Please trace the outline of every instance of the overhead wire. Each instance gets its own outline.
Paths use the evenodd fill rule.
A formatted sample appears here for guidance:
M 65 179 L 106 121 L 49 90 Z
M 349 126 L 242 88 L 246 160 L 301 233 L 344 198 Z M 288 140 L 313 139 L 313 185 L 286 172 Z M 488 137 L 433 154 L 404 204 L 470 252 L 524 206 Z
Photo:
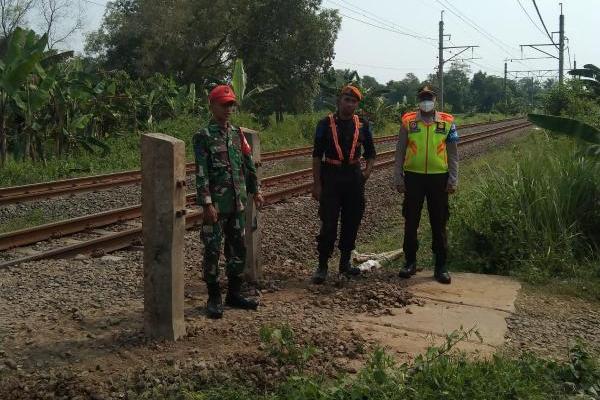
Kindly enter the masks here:
M 402 26 L 393 21 L 384 18 L 370 11 L 360 7 L 346 0 L 339 0 L 341 1 L 354 9 L 359 10 L 376 18 L 377 20 L 391 24 L 391 26 L 401 28 L 402 30 L 414 33 L 414 34 L 423 38 L 429 40 L 437 41 L 437 38 L 429 37 L 407 27 Z M 334 1 L 330 0 L 328 1 Z
M 416 39 L 432 47 L 436 48 L 430 41 L 435 39 L 416 33 L 410 33 L 400 29 L 401 27 L 395 24 L 386 23 L 385 20 L 374 18 L 345 6 L 333 0 L 326 0 L 326 1 L 346 10 L 359 15 L 367 19 L 367 20 L 348 15 L 339 10 L 342 17 L 350 19 L 364 24 L 373 27 Z
M 532 0 L 533 3 L 539 18 L 546 33 L 551 42 L 557 49 L 559 48 L 557 44 L 554 41 L 546 26 L 542 16 L 535 0 Z
M 445 9 L 454 15 L 466 24 L 479 33 L 493 44 L 500 49 L 509 56 L 509 58 L 513 59 L 523 65 L 528 66 L 513 55 L 510 50 L 510 46 L 499 39 L 492 34 L 488 32 L 480 26 L 470 18 L 460 11 L 456 6 L 452 5 L 449 1 L 446 0 L 434 0 Z M 443 1 L 447 4 L 441 2 Z
M 520 7 L 526 15 L 527 17 L 535 27 L 536 29 L 542 33 L 542 35 L 545 35 L 545 32 L 538 26 L 530 15 L 529 13 L 523 5 L 521 1 L 522 0 L 517 0 L 518 3 Z

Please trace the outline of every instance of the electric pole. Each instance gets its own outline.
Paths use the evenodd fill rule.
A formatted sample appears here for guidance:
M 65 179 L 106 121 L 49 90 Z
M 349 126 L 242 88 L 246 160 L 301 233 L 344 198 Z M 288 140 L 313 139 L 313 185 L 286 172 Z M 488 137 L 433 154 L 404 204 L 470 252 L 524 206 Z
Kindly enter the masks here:
M 456 57 L 468 50 L 471 49 L 473 54 L 473 49 L 480 46 L 473 45 L 469 46 L 451 46 L 445 47 L 443 42 L 445 36 L 450 39 L 451 35 L 444 34 L 444 28 L 443 15 L 444 11 L 441 11 L 441 17 L 439 23 L 439 28 L 438 65 L 438 73 L 439 91 L 441 110 L 444 111 L 444 83 L 443 68 L 446 63 L 453 60 L 456 61 L 464 61 L 477 59 L 472 54 L 470 58 L 456 59 Z M 444 60 L 444 51 L 449 49 L 460 49 L 460 51 L 448 59 Z
M 559 85 L 563 85 L 564 65 L 565 36 L 564 25 L 564 18 L 562 6 L 560 2 L 561 12 L 559 18 L 559 32 L 552 32 L 552 34 L 557 33 L 559 34 L 559 44 L 555 43 L 552 37 L 550 37 L 552 43 L 532 44 L 524 44 L 520 45 L 521 49 L 521 58 L 517 60 L 547 59 L 553 58 L 557 59 L 559 64 L 558 69 L 558 75 Z M 523 57 L 523 48 L 525 47 L 531 48 L 543 54 L 543 57 Z M 555 47 L 558 51 L 558 56 L 552 54 L 547 51 L 540 48 L 541 47 L 549 47 L 547 46 Z
M 438 61 L 439 61 L 438 68 L 438 78 L 440 95 L 440 99 L 441 109 L 444 110 L 444 83 L 443 70 L 444 60 L 443 53 L 444 47 L 443 49 L 444 28 L 443 15 L 444 11 L 441 11 L 441 18 L 439 22 L 439 38 Z
M 508 71 L 507 66 L 507 62 L 505 62 L 504 65 L 504 75 L 503 88 L 505 104 L 507 104 L 507 77 Z
M 562 3 L 560 3 L 561 11 L 559 18 L 559 84 L 561 85 L 563 84 L 564 62 L 564 17 L 562 9 Z

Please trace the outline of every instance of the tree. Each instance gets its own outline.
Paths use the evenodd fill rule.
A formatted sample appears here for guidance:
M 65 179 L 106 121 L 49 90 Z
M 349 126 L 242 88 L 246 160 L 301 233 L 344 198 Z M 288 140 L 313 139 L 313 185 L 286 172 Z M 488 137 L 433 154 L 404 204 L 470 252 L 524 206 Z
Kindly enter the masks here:
M 26 16 L 31 10 L 35 3 L 35 0 L 0 0 L 0 20 L 2 39 L 8 39 L 17 27 L 26 25 Z
M 204 86 L 209 83 L 223 80 L 229 69 L 229 65 L 235 57 L 229 45 L 229 38 L 232 31 L 236 29 L 242 16 L 233 16 L 232 11 L 236 0 L 164 0 L 159 2 L 151 0 L 119 0 L 110 3 L 100 29 L 87 37 L 86 52 L 99 60 L 101 66 L 108 70 L 123 69 L 134 77 L 147 78 L 157 72 L 174 76 L 182 83 L 194 83 Z
M 452 111 L 458 113 L 466 112 L 466 108 L 470 106 L 469 74 L 470 72 L 468 65 L 461 63 L 452 63 L 450 69 L 444 73 L 444 86 L 445 94 L 444 99 L 446 103 L 452 106 Z
M 504 83 L 502 78 L 490 75 L 489 75 L 479 70 L 473 77 L 471 83 L 471 96 L 477 109 L 482 112 L 489 112 L 493 109 L 494 105 L 500 102 L 503 98 L 504 91 L 503 90 Z
M 250 87 L 276 83 L 277 87 L 261 98 L 255 111 L 268 112 L 275 112 L 278 121 L 282 120 L 284 112 L 303 112 L 311 109 L 314 97 L 317 93 L 319 77 L 330 67 L 334 52 L 334 45 L 341 22 L 337 11 L 320 9 L 321 0 L 299 0 L 292 2 L 284 0 L 260 0 L 249 2 L 241 2 L 236 10 L 235 15 L 239 15 L 237 27 L 231 35 L 231 49 L 240 57 L 244 59 L 249 78 Z
M 417 76 L 412 73 L 408 73 L 405 78 L 400 81 L 389 81 L 386 85 L 386 87 L 389 91 L 386 96 L 387 102 L 391 104 L 403 103 L 406 98 L 407 103 L 414 104 L 416 103 L 416 97 L 418 89 L 421 84 Z
M 41 19 L 40 28 L 46 35 L 48 39 L 48 49 L 53 50 L 58 46 L 64 44 L 69 38 L 83 27 L 83 8 L 80 0 L 37 0 L 39 3 L 39 11 Z
M 386 87 L 385 86 L 379 83 L 376 79 L 376 78 L 366 75 L 364 75 L 361 80 L 363 87 L 370 89 L 379 90 L 383 89 Z

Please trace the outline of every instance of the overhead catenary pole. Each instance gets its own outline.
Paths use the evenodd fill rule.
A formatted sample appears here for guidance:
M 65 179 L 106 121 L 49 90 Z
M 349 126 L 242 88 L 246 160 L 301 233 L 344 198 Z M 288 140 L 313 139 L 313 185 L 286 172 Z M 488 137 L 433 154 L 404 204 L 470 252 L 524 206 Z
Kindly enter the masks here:
M 563 14 L 562 3 L 559 3 L 561 8 L 559 19 L 559 40 L 558 44 L 550 37 L 552 43 L 521 44 L 521 58 L 515 60 L 550 59 L 554 59 L 558 60 L 558 77 L 559 85 L 562 85 L 564 80 L 564 62 L 565 40 L 565 34 L 564 23 L 565 19 Z M 544 55 L 543 57 L 523 57 L 523 48 L 531 48 Z M 542 48 L 548 48 L 546 47 L 556 48 L 558 51 L 558 55 L 553 54 Z M 551 33 L 557 33 L 556 31 Z
M 478 46 L 474 45 L 466 46 L 444 46 L 444 37 L 450 38 L 451 35 L 444 34 L 443 9 L 441 12 L 441 17 L 439 23 L 439 35 L 438 58 L 438 74 L 439 96 L 440 107 L 443 112 L 445 104 L 444 97 L 444 82 L 443 69 L 445 64 L 449 61 L 464 61 L 477 59 L 473 55 L 469 58 L 457 59 L 456 57 L 470 49 L 472 50 Z M 446 49 L 460 50 L 451 57 L 447 59 L 444 59 L 444 50 L 448 50 Z
M 504 65 L 504 75 L 503 88 L 503 92 L 504 96 L 505 104 L 507 103 L 507 77 L 508 71 L 507 66 L 507 62 L 505 62 Z
M 443 15 L 444 11 L 441 11 L 441 17 L 439 23 L 439 49 L 438 60 L 439 61 L 438 68 L 438 78 L 440 95 L 440 99 L 441 109 L 444 110 L 444 82 L 443 71 L 444 59 L 443 52 L 444 48 L 443 44 L 444 32 L 444 28 Z
M 564 26 L 564 16 L 562 10 L 562 3 L 560 3 L 561 11 L 559 18 L 559 84 L 561 85 L 563 84 L 564 64 Z

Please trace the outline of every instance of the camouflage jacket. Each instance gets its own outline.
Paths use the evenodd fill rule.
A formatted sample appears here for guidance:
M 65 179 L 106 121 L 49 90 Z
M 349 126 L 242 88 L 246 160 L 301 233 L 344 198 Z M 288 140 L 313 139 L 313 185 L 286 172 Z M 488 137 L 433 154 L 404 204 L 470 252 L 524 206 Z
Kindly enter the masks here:
M 222 128 L 212 120 L 207 127 L 200 130 L 193 138 L 193 143 L 196 165 L 196 179 L 197 203 L 202 206 L 213 204 L 219 213 L 230 213 L 243 211 L 249 194 L 257 193 L 259 186 L 256 170 L 248 144 L 240 135 L 240 128 L 230 125 L 226 128 Z

